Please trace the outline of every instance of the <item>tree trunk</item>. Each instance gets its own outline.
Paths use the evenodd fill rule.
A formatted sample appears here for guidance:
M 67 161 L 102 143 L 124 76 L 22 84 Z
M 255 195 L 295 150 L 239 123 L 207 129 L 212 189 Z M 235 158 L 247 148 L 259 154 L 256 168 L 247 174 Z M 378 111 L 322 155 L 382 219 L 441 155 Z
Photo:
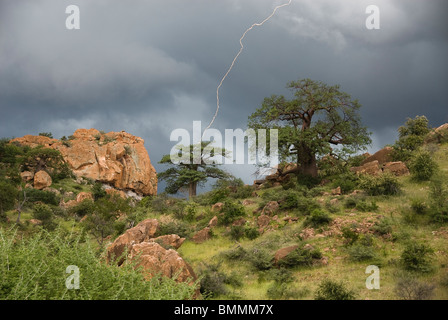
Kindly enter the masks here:
M 309 147 L 304 144 L 302 144 L 298 149 L 297 159 L 298 169 L 298 174 L 301 175 L 312 176 L 310 177 L 316 178 L 318 175 L 317 161 L 314 153 Z
M 189 184 L 189 199 L 190 199 L 195 196 L 196 196 L 197 192 L 197 183 L 195 182 L 193 182 Z

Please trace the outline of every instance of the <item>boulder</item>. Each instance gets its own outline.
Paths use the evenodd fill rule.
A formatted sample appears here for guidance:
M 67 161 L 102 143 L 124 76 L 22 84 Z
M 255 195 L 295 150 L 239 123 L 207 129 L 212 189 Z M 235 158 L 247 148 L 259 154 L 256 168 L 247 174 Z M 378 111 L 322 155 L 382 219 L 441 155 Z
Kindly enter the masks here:
M 77 195 L 76 200 L 77 201 L 75 202 L 80 203 L 86 199 L 94 201 L 92 200 L 94 200 L 92 193 L 88 192 L 81 192 Z
M 338 187 L 332 190 L 331 193 L 333 195 L 341 195 L 342 193 L 341 188 L 339 185 Z
M 241 226 L 245 224 L 246 223 L 246 219 L 242 218 L 241 218 L 239 219 L 238 219 L 232 223 L 232 226 Z
M 376 160 L 369 162 L 364 164 L 364 165 L 358 167 L 354 167 L 350 168 L 351 171 L 357 174 L 362 174 L 377 175 L 382 173 L 382 171 L 378 160 Z
M 113 243 L 108 246 L 107 251 L 107 261 L 110 262 L 114 259 L 121 258 L 117 262 L 118 266 L 122 264 L 124 260 L 123 254 L 127 249 L 128 253 L 133 244 L 138 244 L 153 238 L 158 230 L 159 224 L 156 219 L 147 219 L 139 223 L 137 226 L 136 226 L 127 230 L 124 234 L 120 235 Z
M 206 241 L 210 239 L 211 238 L 211 234 L 210 233 L 211 229 L 209 227 L 205 227 L 205 228 L 199 231 L 192 237 L 192 241 L 196 243 L 201 243 Z
M 208 226 L 209 228 L 213 228 L 213 227 L 217 226 L 218 222 L 218 220 L 217 216 L 215 216 L 209 221 Z
M 269 215 L 274 213 L 279 209 L 279 205 L 277 201 L 269 201 L 265 206 L 262 211 L 262 214 L 266 214 Z
M 45 188 L 50 187 L 52 183 L 52 180 L 49 174 L 46 172 L 42 170 L 40 171 L 38 171 L 34 176 L 34 181 L 33 185 L 35 189 L 41 190 Z
M 181 238 L 181 237 L 175 234 L 170 234 L 172 235 L 165 235 L 155 238 L 148 240 L 151 242 L 155 242 L 163 246 L 164 247 L 168 246 L 177 249 L 182 245 L 185 240 L 185 238 Z
M 248 206 L 253 204 L 255 203 L 254 201 L 249 199 L 246 199 L 242 201 L 242 205 L 244 206 Z
M 384 164 L 383 169 L 384 172 L 390 172 L 395 175 L 397 176 L 401 176 L 408 175 L 410 174 L 409 170 L 404 162 L 398 161 L 396 162 L 388 162 Z
M 181 282 L 186 282 L 192 284 L 197 280 L 197 277 L 190 265 L 173 249 L 166 249 L 155 242 L 144 242 L 132 245 L 129 256 L 129 262 L 136 262 L 135 268 L 141 267 L 146 279 L 148 280 L 159 274 L 171 278 L 177 275 L 174 281 Z
M 11 140 L 11 142 L 32 147 L 36 147 L 40 145 L 44 147 L 59 150 L 64 160 L 76 176 L 89 178 L 93 180 L 102 182 L 120 190 L 131 190 L 143 195 L 153 195 L 157 194 L 157 178 L 155 170 L 151 163 L 148 153 L 144 146 L 144 140 L 123 131 L 117 132 L 102 133 L 95 129 L 77 129 L 68 142 L 41 136 L 31 136 L 29 135 Z
M 260 215 L 257 219 L 257 224 L 259 228 L 264 228 L 268 226 L 271 220 L 272 219 L 268 216 L 263 214 L 264 215 Z
M 283 259 L 289 254 L 295 250 L 299 247 L 298 245 L 294 245 L 288 247 L 282 248 L 276 251 L 275 255 L 274 256 L 274 263 L 276 264 L 281 260 Z
M 371 155 L 366 158 L 361 162 L 361 166 L 374 161 L 378 161 L 379 165 L 392 161 L 392 157 L 393 149 L 392 147 L 386 147 Z
M 22 181 L 27 182 L 33 181 L 34 177 L 34 173 L 29 171 L 23 171 L 25 172 L 21 172 L 20 175 L 22 179 Z
M 446 123 L 433 130 L 426 136 L 425 141 L 427 143 L 440 143 L 444 142 L 448 140 L 448 123 Z
M 211 208 L 211 211 L 214 212 L 221 212 L 224 206 L 224 203 L 218 202 L 219 203 L 215 203 Z

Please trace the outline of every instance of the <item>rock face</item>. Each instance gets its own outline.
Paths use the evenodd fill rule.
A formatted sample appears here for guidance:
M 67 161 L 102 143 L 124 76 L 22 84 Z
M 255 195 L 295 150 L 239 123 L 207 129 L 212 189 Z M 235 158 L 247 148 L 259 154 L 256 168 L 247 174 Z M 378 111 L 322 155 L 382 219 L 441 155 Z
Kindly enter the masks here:
M 45 188 L 50 187 L 52 183 L 52 180 L 49 174 L 46 172 L 42 170 L 40 171 L 38 171 L 34 176 L 34 182 L 33 184 L 35 189 L 41 190 Z
M 151 163 L 147 151 L 144 146 L 144 140 L 140 138 L 123 131 L 117 132 L 102 133 L 95 129 L 77 129 L 69 141 L 63 141 L 42 136 L 37 136 L 27 135 L 21 138 L 14 139 L 10 142 L 15 142 L 32 147 L 41 145 L 48 148 L 59 150 L 72 171 L 78 177 L 84 177 L 99 181 L 121 190 L 131 190 L 144 195 L 153 195 L 157 194 L 157 179 L 155 170 Z
M 170 234 L 172 235 L 165 235 L 152 239 L 148 240 L 151 242 L 155 242 L 163 246 L 173 247 L 174 249 L 178 249 L 183 243 L 186 239 L 179 236 L 175 234 Z
M 262 214 L 266 214 L 269 215 L 274 213 L 279 209 L 279 205 L 277 201 L 269 201 L 265 206 L 262 211 Z

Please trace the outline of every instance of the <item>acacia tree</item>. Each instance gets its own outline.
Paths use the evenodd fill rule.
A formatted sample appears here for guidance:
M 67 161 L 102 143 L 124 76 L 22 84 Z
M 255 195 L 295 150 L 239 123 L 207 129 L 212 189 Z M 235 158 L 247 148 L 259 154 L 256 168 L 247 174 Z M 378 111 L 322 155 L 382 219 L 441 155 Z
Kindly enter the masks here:
M 308 79 L 302 80 L 289 82 L 287 86 L 293 93 L 293 98 L 289 100 L 282 95 L 274 95 L 264 99 L 262 106 L 249 116 L 249 127 L 253 129 L 278 129 L 279 155 L 282 161 L 295 160 L 298 166 L 293 170 L 299 175 L 317 177 L 318 173 L 317 161 L 318 157 L 328 154 L 340 155 L 353 153 L 360 150 L 365 150 L 367 145 L 371 143 L 368 130 L 361 123 L 361 119 L 358 112 L 360 105 L 358 101 L 351 99 L 350 95 L 339 90 L 339 85 L 330 86 L 319 81 Z
M 158 174 L 158 180 L 164 180 L 168 183 L 165 191 L 170 194 L 174 194 L 179 191 L 188 189 L 189 197 L 190 198 L 197 195 L 197 185 L 203 185 L 209 178 L 224 179 L 228 178 L 232 175 L 221 169 L 217 168 L 218 163 L 211 163 L 211 161 L 206 161 L 212 157 L 219 156 L 225 156 L 226 153 L 224 149 L 219 148 L 215 148 L 210 152 L 206 152 L 210 143 L 211 142 L 201 142 L 201 155 L 199 163 L 194 163 L 194 145 L 190 145 L 188 148 L 183 147 L 182 150 L 188 149 L 190 151 L 188 155 L 188 161 L 177 163 L 173 163 L 171 155 L 164 155 L 159 163 L 171 166 L 167 170 Z

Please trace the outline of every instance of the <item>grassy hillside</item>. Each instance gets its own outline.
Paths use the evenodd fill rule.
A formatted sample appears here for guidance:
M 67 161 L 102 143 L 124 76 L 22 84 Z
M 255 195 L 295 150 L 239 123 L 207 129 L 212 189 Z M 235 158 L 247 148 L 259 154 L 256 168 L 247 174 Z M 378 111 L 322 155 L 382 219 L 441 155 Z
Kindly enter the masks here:
M 448 299 L 448 226 L 447 211 L 448 143 L 424 146 L 438 167 L 428 180 L 417 181 L 415 169 L 409 176 L 364 179 L 346 170 L 330 174 L 325 178 L 326 183 L 306 188 L 293 180 L 275 188 L 268 185 L 256 190 L 255 186 L 221 187 L 188 201 L 169 197 L 163 194 L 139 201 L 108 196 L 96 183 L 85 179 L 76 181 L 71 177 L 62 177 L 51 186 L 54 191 L 30 191 L 21 212 L 20 222 L 16 224 L 18 213 L 16 207 L 5 210 L 0 227 L 0 249 L 2 253 L 0 299 L 53 298 L 107 299 L 148 298 L 147 290 L 173 293 L 151 296 L 155 298 L 180 299 L 193 296 L 190 288 L 172 282 L 147 285 L 131 291 L 127 286 L 136 284 L 139 278 L 131 269 L 121 270 L 101 264 L 106 246 L 129 227 L 147 218 L 157 218 L 160 224 L 159 234 L 177 234 L 187 239 L 177 251 L 193 268 L 199 277 L 203 299 L 314 299 L 318 298 L 391 299 Z M 91 294 L 67 296 L 64 288 L 54 283 L 50 276 L 35 277 L 29 269 L 19 267 L 11 274 L 11 258 L 18 266 L 37 265 L 43 256 L 53 257 L 45 262 L 48 268 L 70 264 L 70 254 L 79 254 L 78 264 L 88 262 L 91 271 L 84 278 Z M 103 295 L 94 279 L 104 272 L 104 282 L 110 282 L 120 271 L 124 280 L 118 286 L 123 294 L 114 294 L 112 289 Z M 370 265 L 378 266 L 380 273 L 380 289 L 366 289 L 366 268 Z M 269 224 L 261 229 L 257 222 L 266 204 L 275 200 L 280 206 L 269 214 Z M 206 227 L 215 215 L 219 223 L 211 229 L 210 239 L 200 243 L 194 242 L 194 235 Z M 76 198 L 80 192 L 91 192 L 94 198 L 66 207 L 60 205 Z M 274 259 L 277 250 L 297 245 L 295 250 L 278 261 Z M 378 186 L 382 183 L 399 192 L 390 194 L 382 189 L 378 192 L 372 192 L 372 185 Z M 343 193 L 333 195 L 333 190 L 343 183 Z M 211 209 L 216 202 L 223 202 L 222 210 Z M 25 294 L 25 288 L 36 288 L 31 297 Z M 56 238 L 54 248 L 48 245 Z M 24 275 L 28 282 L 20 283 Z

